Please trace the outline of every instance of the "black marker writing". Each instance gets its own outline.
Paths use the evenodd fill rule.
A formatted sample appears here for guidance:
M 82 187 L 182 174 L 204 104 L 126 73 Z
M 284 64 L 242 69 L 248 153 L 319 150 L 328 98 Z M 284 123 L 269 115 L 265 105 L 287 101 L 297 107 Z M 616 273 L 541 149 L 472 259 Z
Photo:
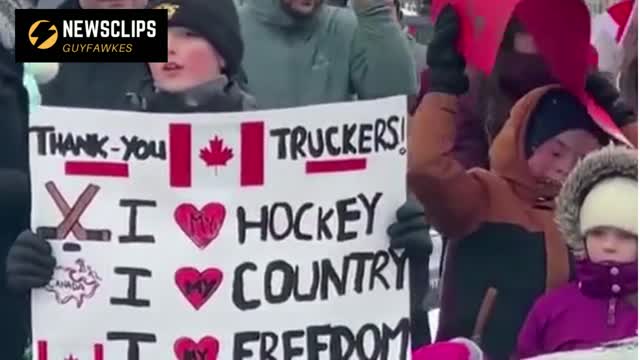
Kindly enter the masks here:
M 407 264 L 407 257 L 404 253 L 398 254 L 393 251 L 388 252 L 383 250 L 375 252 L 358 252 L 349 254 L 340 259 L 322 259 L 311 262 L 311 271 L 303 272 L 299 265 L 292 265 L 282 260 L 275 260 L 267 264 L 262 270 L 256 264 L 249 262 L 242 263 L 235 269 L 232 290 L 232 300 L 237 308 L 244 311 L 257 309 L 265 302 L 271 304 L 281 304 L 292 301 L 305 302 L 321 300 L 325 301 L 333 297 L 345 296 L 349 291 L 360 294 L 366 291 L 372 291 L 379 289 L 389 290 L 394 289 L 399 290 L 405 288 L 405 279 L 404 274 Z M 260 291 L 259 286 L 245 286 L 245 284 L 259 284 L 264 283 L 261 296 L 256 296 L 255 289 Z M 303 284 L 311 284 L 302 288 Z M 253 295 L 249 295 L 249 291 L 253 291 Z
M 125 152 L 122 160 L 127 161 L 132 157 L 138 160 L 145 160 L 149 158 L 154 158 L 164 160 L 166 159 L 166 141 L 162 140 L 158 141 L 154 140 L 147 140 L 141 139 L 136 136 L 129 138 L 122 136 L 121 140 L 125 147 Z
M 129 277 L 128 282 L 127 298 L 118 298 L 112 297 L 109 302 L 113 305 L 123 305 L 135 307 L 150 307 L 150 300 L 146 299 L 141 299 L 137 297 L 137 283 L 138 277 L 146 277 L 150 278 L 152 275 L 151 271 L 141 268 L 116 267 L 113 273 L 120 275 L 125 275 Z
M 122 199 L 119 205 L 122 207 L 130 207 L 129 216 L 129 222 L 128 226 L 129 230 L 127 235 L 118 236 L 121 243 L 155 243 L 155 239 L 153 235 L 137 235 L 137 223 L 138 207 L 156 207 L 157 205 L 156 201 L 148 200 Z
M 103 158 L 107 158 L 108 154 L 105 147 L 110 137 L 92 133 L 80 135 L 68 133 L 59 133 L 55 132 L 55 127 L 50 126 L 48 127 L 31 127 L 28 131 L 36 133 L 37 139 L 38 154 L 43 155 L 57 155 L 66 156 L 69 154 L 76 156 L 83 155 L 93 158 L 99 157 Z
M 107 341 L 127 341 L 128 345 L 127 360 L 140 360 L 140 343 L 156 343 L 157 339 L 155 334 L 149 333 L 121 332 L 107 332 Z
M 180 360 L 205 360 L 209 359 L 208 354 L 209 351 L 205 349 L 206 350 L 186 350 L 182 352 Z
M 354 358 L 362 360 L 407 360 L 407 348 L 409 344 L 410 326 L 409 318 L 402 318 L 394 326 L 384 323 L 382 325 L 366 324 L 356 330 L 340 325 L 336 326 L 328 325 L 309 326 L 305 329 L 290 330 L 279 334 L 272 332 L 242 332 L 234 335 L 233 360 L 293 360 L 302 358 L 310 360 L 316 360 L 327 358 L 334 360 L 348 360 Z
M 341 126 L 331 126 L 324 128 L 310 129 L 300 126 L 292 128 L 278 128 L 270 131 L 270 136 L 277 138 L 278 159 L 319 158 L 325 156 L 348 155 L 368 154 L 374 152 L 394 150 L 401 144 L 401 137 L 402 125 L 400 119 L 396 116 L 391 116 L 385 120 L 381 118 L 372 123 L 350 124 L 345 124 Z
M 262 206 L 257 220 L 249 220 L 246 209 L 242 207 L 237 208 L 238 239 L 240 244 L 245 244 L 248 230 L 256 229 L 260 231 L 259 238 L 263 241 L 270 239 L 278 241 L 292 237 L 297 240 L 309 241 L 313 239 L 344 241 L 354 240 L 359 236 L 372 234 L 375 217 L 375 210 L 383 194 L 379 192 L 368 197 L 364 193 L 353 197 L 336 201 L 333 207 L 324 207 L 307 202 L 295 209 L 289 203 L 279 202 Z M 354 225 L 359 224 L 362 219 L 364 223 L 359 232 Z M 338 228 L 334 233 L 333 228 Z

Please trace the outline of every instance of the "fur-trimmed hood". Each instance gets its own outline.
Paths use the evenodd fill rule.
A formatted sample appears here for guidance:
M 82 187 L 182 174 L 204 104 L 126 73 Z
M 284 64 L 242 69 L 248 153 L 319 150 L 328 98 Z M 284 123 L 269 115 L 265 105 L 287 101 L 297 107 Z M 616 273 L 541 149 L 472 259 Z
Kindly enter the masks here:
M 0 0 L 0 45 L 10 50 L 13 50 L 15 43 L 15 9 L 27 9 L 33 7 L 34 1 L 32 0 Z
M 626 177 L 638 181 L 638 174 L 637 151 L 626 147 L 610 145 L 587 156 L 577 164 L 565 183 L 557 199 L 556 218 L 559 228 L 571 249 L 578 255 L 584 255 L 584 242 L 580 230 L 580 221 L 579 217 L 582 204 L 589 191 L 598 183 L 605 179 L 615 177 Z

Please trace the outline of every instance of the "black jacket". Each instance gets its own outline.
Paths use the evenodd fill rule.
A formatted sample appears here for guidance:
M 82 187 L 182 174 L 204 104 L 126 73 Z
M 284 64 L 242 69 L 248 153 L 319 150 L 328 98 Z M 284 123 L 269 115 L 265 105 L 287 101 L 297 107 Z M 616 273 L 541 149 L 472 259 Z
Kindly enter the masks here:
M 87 108 L 110 109 L 118 110 L 127 108 L 125 93 L 132 91 L 126 87 L 142 80 L 147 72 L 145 63 L 62 63 L 57 76 L 50 82 L 40 86 L 42 105 Z M 67 0 L 57 8 L 61 9 L 81 9 L 77 0 Z
M 28 172 L 29 165 L 28 160 L 28 93 L 22 84 L 23 74 L 23 65 L 15 63 L 13 53 L 0 45 L 0 113 L 2 117 L 0 123 L 0 353 L 3 360 L 19 360 L 24 352 L 28 328 L 27 315 L 29 302 L 27 297 L 14 295 L 8 291 L 5 279 L 6 257 L 9 249 L 19 232 L 29 226 L 30 206 Z
M 172 93 L 155 90 L 150 82 L 145 85 L 137 92 L 129 95 L 129 109 L 138 111 L 164 113 L 187 113 L 194 112 L 207 113 L 236 112 L 254 110 L 256 107 L 254 98 L 242 90 L 236 82 L 230 81 L 225 77 L 204 84 L 184 92 L 176 93 Z
M 58 75 L 50 82 L 40 86 L 43 105 L 83 108 L 91 108 L 117 110 L 125 109 L 127 106 L 125 94 L 131 90 L 127 88 L 127 84 L 135 83 L 135 79 L 142 80 L 146 73 L 146 69 L 144 63 L 62 63 Z

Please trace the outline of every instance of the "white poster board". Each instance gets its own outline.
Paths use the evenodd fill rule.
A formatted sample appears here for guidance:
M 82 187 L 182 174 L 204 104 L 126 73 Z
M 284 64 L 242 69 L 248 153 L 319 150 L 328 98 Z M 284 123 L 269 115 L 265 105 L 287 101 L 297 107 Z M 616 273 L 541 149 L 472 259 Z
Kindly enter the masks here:
M 592 349 L 567 352 L 563 352 L 544 355 L 537 357 L 527 359 L 530 360 L 638 360 L 638 339 L 636 337 L 610 343 L 605 346 Z
M 272 111 L 225 114 L 158 114 L 54 108 L 43 108 L 31 118 L 30 138 L 33 205 L 32 228 L 51 242 L 58 266 L 48 287 L 32 292 L 34 360 L 173 360 L 408 359 L 409 350 L 409 287 L 406 253 L 389 251 L 386 230 L 406 196 L 406 99 L 395 97 L 376 101 L 336 104 Z

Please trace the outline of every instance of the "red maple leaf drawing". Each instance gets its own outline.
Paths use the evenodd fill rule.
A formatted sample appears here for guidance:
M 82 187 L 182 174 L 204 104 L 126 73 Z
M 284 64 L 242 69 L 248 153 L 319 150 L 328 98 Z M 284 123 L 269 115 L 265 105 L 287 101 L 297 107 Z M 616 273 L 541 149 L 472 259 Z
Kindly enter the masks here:
M 201 149 L 200 152 L 200 157 L 208 167 L 213 166 L 217 176 L 217 170 L 218 166 L 226 166 L 228 161 L 234 157 L 232 149 L 224 145 L 223 140 L 216 136 L 211 140 L 209 142 L 209 146 Z

